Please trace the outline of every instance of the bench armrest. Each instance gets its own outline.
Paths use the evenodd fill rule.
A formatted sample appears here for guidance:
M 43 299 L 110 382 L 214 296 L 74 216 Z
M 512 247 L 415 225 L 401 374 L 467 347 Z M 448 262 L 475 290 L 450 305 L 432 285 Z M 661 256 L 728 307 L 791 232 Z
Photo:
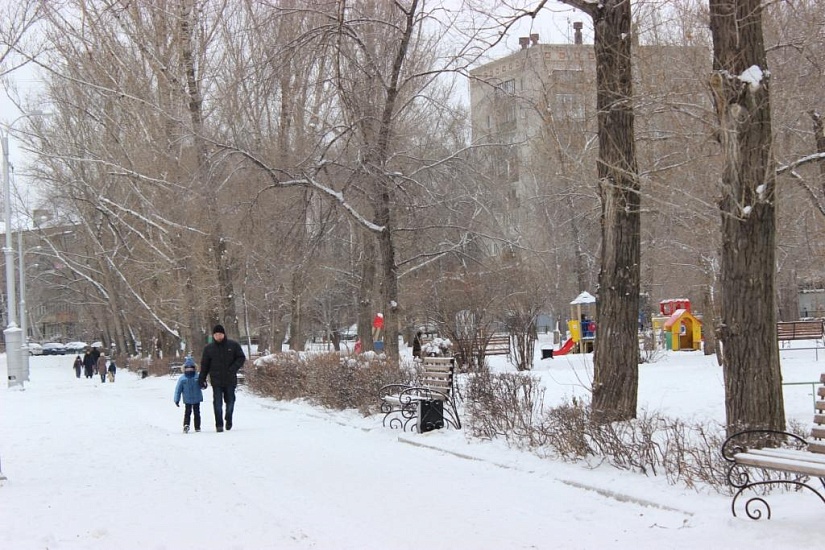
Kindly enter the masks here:
M 775 447 L 788 446 L 790 439 L 790 447 L 803 449 L 808 447 L 808 441 L 799 435 L 788 432 L 773 430 L 765 430 L 755 429 L 753 430 L 744 430 L 736 433 L 728 437 L 723 444 L 721 449 L 721 453 L 724 459 L 729 462 L 735 462 L 734 455 L 745 452 L 750 448 L 765 447 Z

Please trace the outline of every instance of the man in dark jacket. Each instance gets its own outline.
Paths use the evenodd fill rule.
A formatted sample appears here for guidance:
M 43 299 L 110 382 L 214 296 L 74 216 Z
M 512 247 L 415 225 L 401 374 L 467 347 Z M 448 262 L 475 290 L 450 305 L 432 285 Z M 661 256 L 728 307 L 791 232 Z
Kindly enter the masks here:
M 239 343 L 226 338 L 224 327 L 220 325 L 216 325 L 213 330 L 213 341 L 206 346 L 203 351 L 199 381 L 202 388 L 207 388 L 206 379 L 208 375 L 211 381 L 213 396 L 213 405 L 217 432 L 222 432 L 224 428 L 223 403 L 226 402 L 225 428 L 231 431 L 235 399 L 235 390 L 237 383 L 237 373 L 242 367 L 246 358 Z

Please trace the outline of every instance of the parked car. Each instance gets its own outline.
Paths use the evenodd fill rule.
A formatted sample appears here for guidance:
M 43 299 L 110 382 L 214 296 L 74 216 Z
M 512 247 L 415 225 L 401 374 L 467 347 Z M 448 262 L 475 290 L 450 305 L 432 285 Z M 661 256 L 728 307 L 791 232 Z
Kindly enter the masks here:
M 43 353 L 43 348 L 40 343 L 34 342 L 29 342 L 28 345 L 29 354 L 32 355 L 42 355 Z
M 68 354 L 73 354 L 80 353 L 84 352 L 87 347 L 90 347 L 87 343 L 79 341 L 73 341 L 65 344 L 65 352 Z
M 43 355 L 66 355 L 66 349 L 64 345 L 60 343 L 52 342 L 50 343 L 46 343 L 42 345 L 42 349 Z

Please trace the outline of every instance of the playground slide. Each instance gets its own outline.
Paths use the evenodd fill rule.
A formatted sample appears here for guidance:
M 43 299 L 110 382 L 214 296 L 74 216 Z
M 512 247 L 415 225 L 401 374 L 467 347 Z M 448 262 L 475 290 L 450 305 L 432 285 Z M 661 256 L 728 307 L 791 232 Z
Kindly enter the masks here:
M 553 355 L 556 356 L 567 354 L 571 350 L 575 344 L 574 340 L 570 337 L 559 350 L 554 350 Z

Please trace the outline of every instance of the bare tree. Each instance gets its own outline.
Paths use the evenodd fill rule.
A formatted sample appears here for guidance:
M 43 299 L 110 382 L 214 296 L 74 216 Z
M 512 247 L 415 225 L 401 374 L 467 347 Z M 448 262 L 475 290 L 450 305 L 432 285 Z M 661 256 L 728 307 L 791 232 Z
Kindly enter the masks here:
M 772 143 L 769 76 L 762 29 L 762 6 L 760 0 L 710 0 L 710 23 L 714 48 L 714 70 L 709 81 L 719 122 L 718 138 L 725 152 L 722 195 L 719 204 L 722 221 L 723 248 L 721 270 L 722 297 L 720 339 L 723 346 L 727 424 L 729 432 L 743 428 L 784 429 L 785 420 L 776 328 L 775 285 L 776 213 L 775 172 Z

